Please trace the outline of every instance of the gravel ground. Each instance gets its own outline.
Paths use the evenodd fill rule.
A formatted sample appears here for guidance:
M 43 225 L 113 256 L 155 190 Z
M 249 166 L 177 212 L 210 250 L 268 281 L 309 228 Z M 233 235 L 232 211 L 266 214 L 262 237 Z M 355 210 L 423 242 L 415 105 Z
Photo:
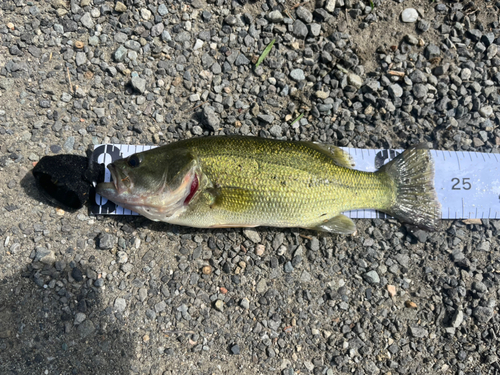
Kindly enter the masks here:
M 383 1 L 321 0 L 298 3 L 280 0 L 257 1 L 201 0 L 45 1 L 5 0 L 0 3 L 0 374 L 9 374 L 421 374 L 498 374 L 500 322 L 497 304 L 500 293 L 499 221 L 487 220 L 473 224 L 462 221 L 446 221 L 438 233 L 427 233 L 392 220 L 357 220 L 358 234 L 351 236 L 324 235 L 304 230 L 261 228 L 254 230 L 202 230 L 154 223 L 140 217 L 93 217 L 84 209 L 71 214 L 51 205 L 37 192 L 30 169 L 42 156 L 63 153 L 84 155 L 89 145 L 101 143 L 162 144 L 193 136 L 227 134 L 321 141 L 356 147 L 404 147 L 427 141 L 437 149 L 497 152 L 500 141 L 500 2 Z M 253 67 L 268 42 L 277 41 L 262 65 Z

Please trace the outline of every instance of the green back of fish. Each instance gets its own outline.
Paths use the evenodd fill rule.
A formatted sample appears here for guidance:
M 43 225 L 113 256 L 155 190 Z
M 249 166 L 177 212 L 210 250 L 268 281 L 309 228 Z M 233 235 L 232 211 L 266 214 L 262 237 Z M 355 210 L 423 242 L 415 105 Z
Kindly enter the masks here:
M 309 142 L 301 142 L 277 141 L 254 137 L 213 137 L 211 138 L 196 138 L 176 143 L 174 147 L 188 148 L 199 161 L 202 171 L 210 185 L 190 205 L 190 209 L 183 215 L 187 221 L 187 225 L 203 226 L 203 221 L 211 220 L 217 226 L 233 226 L 256 225 L 314 227 L 336 216 L 341 212 L 354 209 L 369 208 L 386 210 L 394 203 L 395 195 L 394 183 L 384 174 L 362 172 L 348 168 L 348 162 L 343 152 L 336 148 L 327 149 Z

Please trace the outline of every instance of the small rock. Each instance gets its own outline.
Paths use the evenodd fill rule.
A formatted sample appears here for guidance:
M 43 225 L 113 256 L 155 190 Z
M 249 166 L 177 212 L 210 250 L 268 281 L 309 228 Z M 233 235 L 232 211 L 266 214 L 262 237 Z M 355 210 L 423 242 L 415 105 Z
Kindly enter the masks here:
M 284 271 L 285 273 L 289 273 L 293 272 L 294 268 L 291 262 L 289 261 L 287 261 L 284 266 Z
M 493 108 L 489 105 L 483 107 L 479 110 L 479 114 L 483 117 L 487 117 L 486 118 L 490 117 L 493 113 Z
M 366 281 L 371 284 L 376 284 L 380 283 L 380 278 L 378 274 L 375 270 L 373 270 L 364 274 L 363 277 L 365 280 Z
M 87 58 L 86 53 L 82 52 L 77 52 L 76 55 L 75 59 L 77 66 L 80 66 L 86 63 L 87 62 Z
M 312 22 L 313 20 L 313 16 L 311 12 L 306 8 L 302 6 L 298 6 L 300 7 L 297 7 L 296 12 L 297 17 L 303 21 L 308 24 Z
M 396 287 L 393 285 L 387 285 L 387 289 L 390 296 L 393 297 L 396 295 Z
M 416 326 L 412 326 L 414 327 L 410 327 L 410 331 L 413 337 L 420 338 L 428 337 L 429 334 L 427 330 L 424 328 Z
M 413 45 L 417 45 L 418 43 L 418 39 L 414 36 L 410 34 L 409 34 L 405 36 L 405 38 L 408 44 Z
M 358 89 L 363 85 L 363 79 L 359 76 L 353 73 L 349 73 L 347 77 L 348 83 Z
M 464 320 L 464 314 L 462 310 L 457 310 L 454 315 L 452 319 L 451 318 L 451 323 L 452 327 L 457 328 L 461 325 Z
M 117 297 L 114 303 L 114 307 L 118 312 L 122 312 L 125 311 L 126 307 L 126 300 L 123 298 L 119 297 L 118 299 Z
M 54 263 L 55 261 L 55 254 L 53 251 L 43 247 L 37 247 L 36 250 L 34 261 L 38 261 L 44 264 L 50 265 Z
M 219 300 L 218 299 L 215 303 L 215 307 L 218 311 L 223 312 L 224 308 L 224 304 L 223 301 Z
M 231 347 L 231 353 L 234 355 L 239 355 L 240 353 L 240 349 L 238 345 L 236 344 Z
M 91 16 L 90 13 L 86 12 L 80 19 L 81 23 L 87 28 L 89 29 L 93 29 L 95 25 L 94 26 L 94 21 L 93 21 Z
M 402 87 L 398 84 L 393 84 L 388 87 L 388 90 L 390 94 L 393 98 L 399 98 L 403 95 L 403 91 Z
M 290 72 L 290 77 L 294 80 L 298 82 L 305 80 L 305 75 L 303 70 L 301 69 L 295 69 Z
M 273 122 L 274 121 L 274 117 L 273 115 L 269 115 L 259 114 L 257 117 L 259 120 L 267 124 L 269 124 Z
M 119 1 L 117 1 L 114 10 L 117 12 L 122 13 L 127 11 L 127 6 L 121 2 Z
M 76 282 L 80 282 L 83 280 L 83 276 L 82 271 L 77 267 L 75 267 L 72 269 L 71 276 Z
M 115 243 L 115 239 L 114 236 L 108 233 L 104 233 L 99 236 L 98 240 L 98 244 L 99 248 L 104 250 L 108 250 L 113 248 Z
M 79 324 L 77 330 L 79 335 L 82 339 L 87 337 L 92 334 L 95 330 L 95 328 L 94 323 L 89 319 L 84 320 L 80 325 Z
M 243 231 L 243 235 L 251 241 L 256 244 L 261 242 L 261 238 L 259 234 L 256 230 L 250 229 L 244 229 Z
M 300 20 L 298 19 L 294 21 L 293 27 L 293 31 L 292 31 L 295 36 L 301 38 L 305 38 L 308 34 L 308 30 L 307 26 Z
M 137 76 L 133 76 L 131 80 L 131 84 L 134 89 L 141 93 L 144 93 L 146 89 L 146 80 Z
M 425 57 L 429 60 L 440 56 L 441 55 L 441 51 L 438 46 L 437 46 L 433 44 L 429 44 L 426 48 L 424 52 Z
M 258 244 L 255 251 L 256 255 L 261 256 L 263 255 L 265 250 L 265 246 L 262 244 Z
M 327 0 L 324 6 L 324 7 L 328 12 L 333 13 L 335 10 L 336 0 Z
M 481 323 L 486 323 L 493 317 L 494 313 L 493 309 L 489 307 L 477 306 L 473 311 L 473 316 Z
M 417 21 L 418 19 L 418 13 L 416 9 L 412 8 L 407 8 L 402 12 L 401 17 L 402 21 L 406 23 L 413 23 Z
M 282 22 L 283 20 L 283 16 L 280 11 L 276 10 L 271 12 L 270 12 L 267 17 L 267 18 L 270 22 L 277 23 Z
M 86 314 L 81 312 L 79 312 L 75 315 L 74 324 L 74 325 L 78 325 L 85 321 L 86 317 Z
M 203 109 L 203 122 L 211 131 L 215 131 L 219 130 L 220 120 L 215 111 L 213 107 L 206 105 Z
M 128 50 L 123 46 L 120 46 L 114 53 L 113 58 L 114 56 L 115 61 L 120 62 L 122 62 L 125 58 L 127 54 Z
M 247 298 L 243 298 L 240 303 L 240 306 L 245 309 L 248 310 L 250 306 L 249 305 L 249 300 Z

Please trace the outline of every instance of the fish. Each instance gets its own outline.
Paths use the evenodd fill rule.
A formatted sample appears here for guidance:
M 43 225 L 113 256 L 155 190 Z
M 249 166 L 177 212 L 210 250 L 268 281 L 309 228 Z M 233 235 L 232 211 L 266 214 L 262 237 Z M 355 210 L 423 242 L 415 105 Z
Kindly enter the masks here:
M 367 172 L 356 170 L 348 153 L 333 145 L 302 141 L 279 140 L 248 136 L 214 136 L 185 139 L 132 155 L 108 164 L 113 181 L 100 183 L 95 187 L 98 194 L 125 208 L 129 209 L 155 221 L 200 228 L 255 227 L 259 226 L 304 228 L 328 233 L 351 234 L 356 231 L 355 223 L 341 212 L 362 209 L 376 209 L 402 221 L 430 231 L 438 229 L 441 213 L 434 186 L 434 165 L 430 151 L 421 146 L 409 148 L 375 172 Z

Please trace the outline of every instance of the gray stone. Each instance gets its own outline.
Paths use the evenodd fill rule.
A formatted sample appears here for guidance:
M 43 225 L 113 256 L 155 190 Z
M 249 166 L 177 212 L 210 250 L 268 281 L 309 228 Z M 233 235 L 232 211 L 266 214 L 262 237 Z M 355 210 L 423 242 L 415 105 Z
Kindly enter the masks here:
M 141 47 L 141 45 L 138 41 L 132 40 L 127 40 L 124 44 L 125 47 L 131 50 L 135 51 L 139 51 Z
M 136 75 L 132 77 L 131 82 L 133 88 L 142 94 L 143 93 L 145 92 L 146 88 L 146 80 Z
M 271 22 L 276 23 L 282 22 L 283 20 L 283 16 L 280 11 L 276 10 L 271 12 L 267 15 L 267 19 Z
M 98 239 L 98 243 L 99 249 L 108 250 L 113 248 L 115 243 L 115 238 L 112 234 L 106 233 L 104 233 L 100 235 Z
M 261 238 L 259 233 L 255 230 L 251 229 L 244 229 L 243 231 L 243 235 L 251 241 L 256 244 L 261 242 Z
M 103 108 L 94 108 L 94 110 L 93 110 L 95 114 L 96 114 L 98 118 L 101 118 L 105 116 L 105 109 Z
M 488 307 L 478 306 L 473 310 L 473 316 L 481 323 L 486 323 L 494 316 L 494 312 L 492 308 Z
M 375 270 L 372 270 L 364 274 L 363 275 L 364 280 L 371 284 L 376 284 L 380 283 L 380 278 L 378 274 Z
M 347 79 L 348 83 L 358 89 L 363 85 L 363 79 L 359 76 L 353 73 L 349 73 L 347 77 Z
M 125 58 L 127 54 L 128 51 L 127 50 L 124 46 L 120 46 L 114 53 L 113 58 L 114 56 L 115 61 L 120 62 L 122 62 Z
M 84 26 L 89 29 L 93 29 L 94 27 L 94 22 L 90 14 L 90 13 L 87 12 L 82 16 L 80 20 L 83 25 Z
M 53 251 L 43 247 L 37 247 L 36 249 L 34 261 L 38 261 L 44 264 L 52 265 L 55 261 L 55 254 Z
M 126 300 L 123 298 L 120 297 L 116 298 L 114 303 L 114 307 L 116 311 L 121 312 L 125 311 L 126 307 Z
M 296 37 L 303 38 L 304 38 L 308 35 L 308 31 L 307 26 L 302 22 L 303 21 L 296 19 L 293 25 L 293 33 Z
M 74 325 L 78 325 L 85 321 L 86 317 L 86 314 L 81 312 L 79 312 L 75 315 L 74 324 Z
M 333 13 L 335 10 L 336 0 L 327 0 L 324 6 L 324 7 L 328 12 Z
M 486 51 L 487 59 L 491 59 L 497 55 L 498 53 L 498 46 L 495 44 L 490 44 Z
M 275 118 L 273 115 L 269 115 L 259 114 L 257 117 L 259 120 L 263 122 L 268 124 L 273 122 Z
M 313 16 L 311 12 L 306 8 L 302 6 L 298 6 L 296 10 L 296 14 L 298 18 L 306 23 L 311 23 L 313 20 Z
M 167 6 L 163 3 L 158 6 L 158 13 L 162 16 L 164 16 L 168 14 L 169 12 Z
M 441 51 L 439 47 L 433 44 L 429 44 L 426 48 L 424 52 L 424 56 L 429 60 L 440 56 L 441 55 Z
M 151 28 L 151 29 L 150 33 L 152 37 L 156 37 L 161 35 L 164 30 L 164 25 L 163 23 L 159 23 L 155 25 Z
M 426 84 L 417 84 L 413 86 L 413 90 L 412 90 L 415 97 L 415 98 L 420 99 L 425 98 L 428 92 L 428 88 Z
M 284 266 L 284 271 L 285 273 L 289 273 L 293 272 L 294 268 L 291 262 L 289 261 L 287 261 Z
M 236 66 L 247 65 L 251 62 L 250 61 L 244 54 L 240 53 L 239 53 L 235 61 L 235 64 Z
M 487 118 L 493 115 L 493 110 L 492 106 L 488 105 L 483 107 L 479 110 L 479 114 L 483 117 L 485 117 Z
M 213 107 L 206 105 L 203 109 L 203 122 L 211 131 L 215 131 L 219 130 L 220 120 Z
M 61 96 L 61 101 L 65 102 L 66 103 L 70 102 L 72 100 L 72 96 L 69 93 L 63 92 Z
M 418 13 L 416 9 L 412 8 L 407 8 L 402 12 L 401 16 L 401 20 L 406 23 L 413 23 L 417 21 L 418 19 Z
M 320 35 L 321 29 L 321 25 L 316 23 L 313 23 L 309 25 L 309 32 L 311 36 L 316 37 Z
M 414 36 L 410 34 L 409 34 L 405 36 L 405 38 L 408 44 L 413 45 L 417 45 L 418 43 L 418 39 Z
M 95 328 L 94 323 L 89 319 L 84 320 L 80 325 L 78 325 L 77 331 L 81 339 L 82 338 L 83 339 L 87 337 L 95 332 Z
M 451 318 L 451 323 L 452 327 L 457 328 L 461 325 L 464 320 L 464 314 L 462 310 L 457 310 L 454 315 L 452 319 Z
M 427 330 L 424 328 L 416 326 L 412 326 L 414 327 L 410 327 L 410 331 L 413 337 L 420 338 L 428 337 L 429 334 Z
M 393 84 L 388 87 L 388 90 L 390 94 L 393 98 L 399 98 L 403 95 L 403 91 L 402 87 L 398 84 Z
M 83 52 L 78 52 L 77 51 L 75 60 L 78 67 L 86 63 L 87 62 L 87 58 L 85 53 Z
M 276 124 L 277 125 L 273 125 L 269 130 L 269 133 L 275 137 L 281 137 L 282 135 L 282 130 L 281 126 Z
M 243 298 L 240 302 L 240 306 L 245 309 L 248 310 L 250 306 L 249 307 L 249 302 L 248 298 Z
M 409 77 L 414 84 L 419 83 L 426 83 L 427 81 L 427 76 L 422 71 L 417 69 L 418 70 L 414 70 L 409 76 Z
M 72 151 L 74 147 L 75 139 L 75 137 L 71 136 L 69 136 L 66 140 L 64 144 L 63 145 L 64 150 L 68 151 Z
M 167 305 L 165 301 L 161 301 L 154 306 L 154 307 L 157 314 L 166 310 Z
M 290 72 L 290 77 L 294 80 L 298 82 L 305 80 L 305 75 L 303 70 L 301 69 L 295 69 Z

